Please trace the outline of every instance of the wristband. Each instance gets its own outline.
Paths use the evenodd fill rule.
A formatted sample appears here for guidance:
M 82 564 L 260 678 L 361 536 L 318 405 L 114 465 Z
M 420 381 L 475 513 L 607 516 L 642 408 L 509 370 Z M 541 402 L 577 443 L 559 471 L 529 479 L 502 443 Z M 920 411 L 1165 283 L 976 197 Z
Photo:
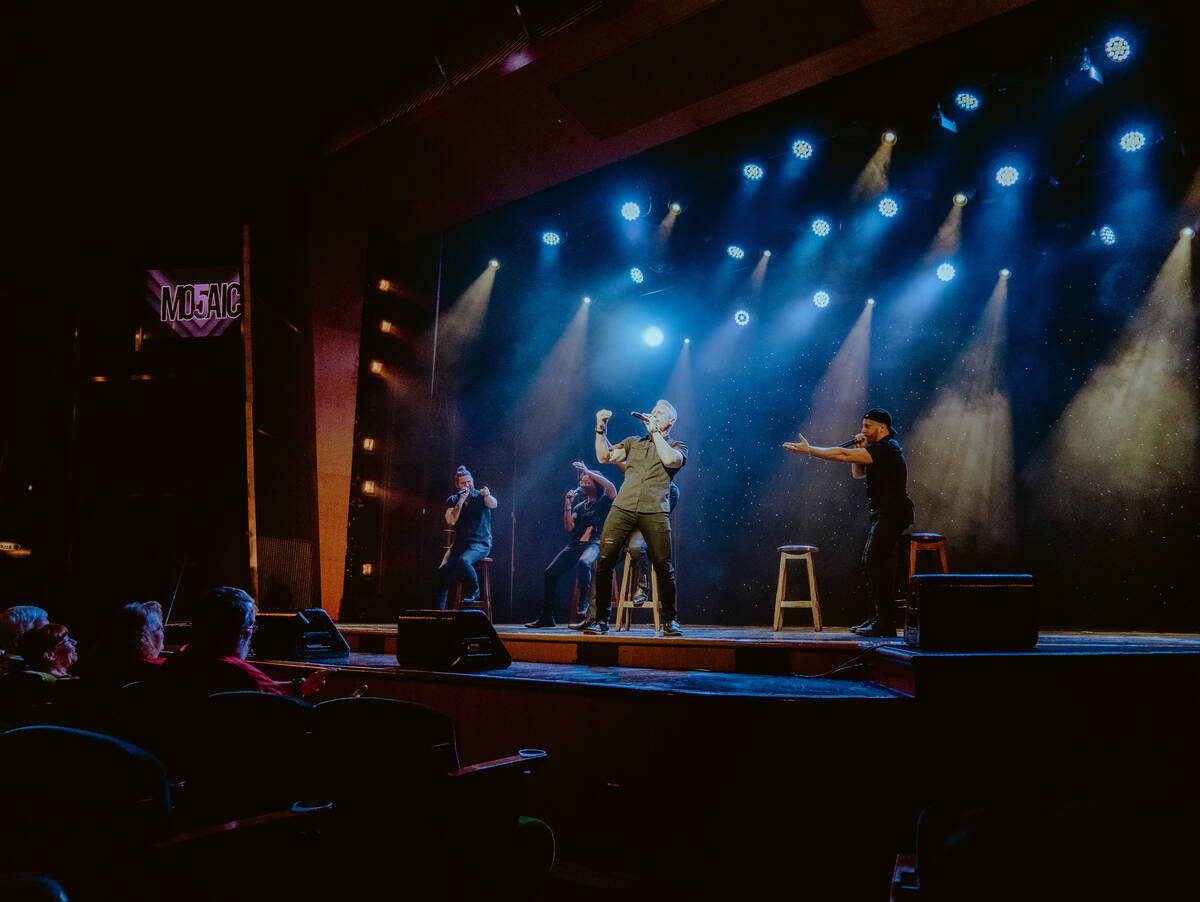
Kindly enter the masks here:
M 596 434 L 598 434 L 602 435 L 606 433 L 606 428 L 597 427 L 595 430 Z

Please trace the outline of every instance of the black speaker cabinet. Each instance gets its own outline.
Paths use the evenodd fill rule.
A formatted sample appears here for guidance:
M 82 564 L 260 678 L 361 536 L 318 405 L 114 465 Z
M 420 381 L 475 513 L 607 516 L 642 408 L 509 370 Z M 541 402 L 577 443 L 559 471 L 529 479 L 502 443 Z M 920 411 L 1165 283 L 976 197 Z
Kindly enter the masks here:
M 1034 578 L 1028 574 L 919 574 L 914 576 L 905 620 L 904 641 L 908 647 L 939 651 L 1020 651 L 1035 648 L 1038 638 Z
M 397 661 L 401 666 L 412 669 L 458 672 L 503 669 L 511 665 L 512 659 L 485 613 L 479 610 L 412 610 L 399 615 L 397 626 Z
M 253 639 L 253 651 L 257 657 L 312 661 L 346 661 L 351 651 L 344 638 L 323 609 L 317 608 L 283 613 L 258 613 L 257 618 L 257 630 Z

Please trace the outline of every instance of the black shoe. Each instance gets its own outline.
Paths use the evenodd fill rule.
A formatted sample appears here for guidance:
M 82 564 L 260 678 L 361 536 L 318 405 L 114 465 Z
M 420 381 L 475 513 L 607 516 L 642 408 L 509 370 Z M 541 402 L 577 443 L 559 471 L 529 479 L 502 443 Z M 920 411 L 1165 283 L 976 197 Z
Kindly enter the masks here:
M 881 624 L 876 622 L 869 628 L 864 630 L 858 631 L 858 635 L 867 638 L 877 638 L 896 639 L 896 634 L 894 625 Z
M 647 595 L 643 592 L 636 594 L 632 601 L 632 605 L 635 607 L 642 607 L 648 599 Z
M 525 627 L 530 629 L 543 628 L 553 628 L 557 626 L 556 622 L 552 619 L 540 618 L 534 621 L 525 623 Z
M 577 631 L 583 631 L 595 634 L 602 634 L 608 632 L 608 626 L 607 622 L 602 622 L 593 617 L 587 617 L 579 622 L 567 624 L 569 629 Z
M 462 598 L 460 604 L 464 606 L 479 603 L 479 594 L 477 591 L 475 594 Z
M 677 621 L 673 620 L 663 625 L 662 632 L 662 636 L 682 636 L 683 633 Z

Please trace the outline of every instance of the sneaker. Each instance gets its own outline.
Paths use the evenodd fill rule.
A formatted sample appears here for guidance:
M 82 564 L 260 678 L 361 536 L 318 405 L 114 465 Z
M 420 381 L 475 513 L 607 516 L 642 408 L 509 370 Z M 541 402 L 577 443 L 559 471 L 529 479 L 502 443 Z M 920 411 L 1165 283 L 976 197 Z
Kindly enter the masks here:
M 631 600 L 634 607 L 640 607 L 644 605 L 648 599 L 647 595 L 643 592 L 639 593 Z
M 589 634 L 596 635 L 604 635 L 610 630 L 607 621 L 591 621 L 583 627 L 583 631 Z
M 663 625 L 662 632 L 662 636 L 682 636 L 683 633 L 677 621 L 673 620 Z
M 872 617 L 859 624 L 850 628 L 850 632 L 855 633 L 870 629 L 876 623 L 876 618 Z
M 600 625 L 595 617 L 589 616 L 578 622 L 568 624 L 568 628 L 572 630 L 593 632 L 596 631 L 590 628 Z M 603 624 L 605 633 L 607 630 L 607 622 Z
M 475 594 L 461 598 L 461 605 L 470 605 L 479 603 L 479 594 L 477 591 Z
M 540 618 L 534 621 L 525 623 L 525 627 L 530 629 L 543 628 L 552 628 L 557 626 L 556 622 L 552 619 Z

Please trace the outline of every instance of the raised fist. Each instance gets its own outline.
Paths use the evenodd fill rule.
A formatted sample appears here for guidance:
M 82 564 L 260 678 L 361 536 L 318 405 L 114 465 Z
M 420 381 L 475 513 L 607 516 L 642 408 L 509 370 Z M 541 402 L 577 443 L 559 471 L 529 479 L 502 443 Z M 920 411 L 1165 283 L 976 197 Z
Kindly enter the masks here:
M 602 409 L 596 412 L 596 416 L 597 428 L 603 428 L 606 424 L 613 414 L 611 410 L 606 409 Z

